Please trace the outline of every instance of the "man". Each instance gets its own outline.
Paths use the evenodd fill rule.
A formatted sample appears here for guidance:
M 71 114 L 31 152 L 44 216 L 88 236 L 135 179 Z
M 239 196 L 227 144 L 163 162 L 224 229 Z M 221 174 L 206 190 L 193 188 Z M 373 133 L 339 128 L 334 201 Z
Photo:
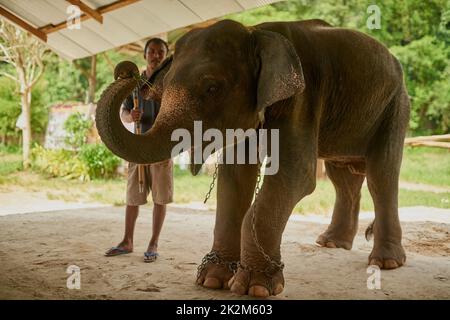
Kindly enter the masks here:
M 133 239 L 135 224 L 139 211 L 139 206 L 147 203 L 147 198 L 151 189 L 154 204 L 153 211 L 153 230 L 151 239 L 146 252 L 144 254 L 144 262 L 154 262 L 158 256 L 157 250 L 159 237 L 163 224 L 166 213 L 166 204 L 173 202 L 173 163 L 170 158 L 169 160 L 153 164 L 143 165 L 144 177 L 144 193 L 139 192 L 138 165 L 131 163 L 129 164 L 126 202 L 125 232 L 123 240 L 115 247 L 113 247 L 104 254 L 107 256 L 114 256 L 133 252 Z M 129 123 L 141 120 L 141 129 L 143 133 L 151 128 L 159 111 L 160 105 L 156 101 L 150 100 L 144 100 L 139 94 L 138 98 L 139 110 L 134 110 L 133 100 L 131 95 L 126 99 L 122 107 L 121 114 L 122 121 Z M 153 38 L 147 41 L 144 51 L 144 56 L 147 62 L 147 67 L 143 74 L 147 79 L 160 63 L 166 58 L 168 51 L 168 45 L 164 40 L 157 38 Z

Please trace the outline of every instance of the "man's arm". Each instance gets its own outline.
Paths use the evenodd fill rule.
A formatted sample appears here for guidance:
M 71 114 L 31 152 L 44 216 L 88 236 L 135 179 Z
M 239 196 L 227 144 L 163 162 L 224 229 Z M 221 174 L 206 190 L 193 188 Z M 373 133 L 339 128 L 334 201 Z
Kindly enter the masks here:
M 129 109 L 128 109 L 123 105 L 122 104 L 120 116 L 123 122 L 128 123 L 134 122 L 131 116 L 131 113 Z
M 123 122 L 127 123 L 131 123 L 137 121 L 139 121 L 142 115 L 142 114 L 139 110 L 135 110 L 133 109 L 134 105 L 132 96 L 130 94 L 123 103 L 121 109 L 120 116 Z

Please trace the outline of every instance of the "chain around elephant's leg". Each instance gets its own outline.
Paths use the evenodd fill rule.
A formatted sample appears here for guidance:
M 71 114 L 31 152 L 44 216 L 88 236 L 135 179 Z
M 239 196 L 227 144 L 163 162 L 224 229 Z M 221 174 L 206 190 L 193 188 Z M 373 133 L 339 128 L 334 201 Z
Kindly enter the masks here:
M 228 282 L 235 272 L 240 258 L 240 251 L 241 231 L 242 221 L 251 203 L 257 175 L 257 164 L 230 165 L 222 164 L 218 168 L 217 207 L 216 221 L 214 231 L 214 242 L 210 253 L 206 254 L 198 269 L 196 283 L 205 287 L 213 289 L 228 289 Z
M 263 297 L 280 294 L 284 290 L 283 264 L 281 260 L 280 246 L 282 234 L 289 217 L 295 205 L 301 198 L 310 193 L 314 190 L 313 170 L 307 170 L 312 173 L 300 180 L 305 181 L 300 188 L 296 189 L 297 184 L 291 184 L 295 181 L 291 178 L 284 180 L 280 177 L 267 177 L 260 194 L 244 218 L 241 241 L 241 259 L 238 270 L 229 283 L 231 291 L 237 294 L 248 294 L 252 296 Z M 296 192 L 285 192 L 286 188 Z

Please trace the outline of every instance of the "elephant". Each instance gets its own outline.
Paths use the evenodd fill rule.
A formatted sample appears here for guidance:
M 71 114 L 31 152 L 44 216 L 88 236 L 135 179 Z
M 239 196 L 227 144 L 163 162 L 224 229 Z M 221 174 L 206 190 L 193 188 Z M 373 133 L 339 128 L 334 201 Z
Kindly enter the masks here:
M 114 81 L 102 94 L 96 112 L 96 125 L 102 140 L 111 151 L 125 160 L 137 163 L 154 163 L 170 158 L 172 149 L 178 142 L 170 140 L 172 131 L 181 127 L 192 133 L 194 121 L 202 121 L 204 128 L 216 128 L 222 132 L 229 128 L 279 130 L 279 169 L 276 174 L 263 176 L 262 186 L 257 188 L 261 163 L 223 164 L 218 165 L 217 207 L 212 250 L 202 259 L 196 283 L 206 288 L 227 289 L 236 294 L 263 297 L 281 294 L 285 285 L 280 249 L 284 229 L 296 204 L 315 190 L 317 159 L 324 159 L 328 176 L 335 188 L 336 196 L 331 222 L 326 230 L 317 238 L 316 243 L 325 248 L 341 248 L 350 250 L 357 232 L 361 188 L 365 177 L 374 204 L 375 218 L 369 232 L 373 232 L 373 247 L 367 262 L 385 269 L 396 269 L 405 263 L 406 257 L 402 244 L 402 232 L 398 212 L 398 184 L 404 141 L 409 120 L 410 104 L 400 63 L 383 44 L 361 32 L 332 26 L 324 21 L 315 19 L 289 22 L 268 22 L 249 27 L 233 20 L 223 20 L 204 28 L 193 29 L 176 42 L 174 52 L 148 79 L 151 87 L 143 85 L 137 77 L 137 67 L 129 63 L 121 65 Z M 141 87 L 142 93 L 161 101 L 161 108 L 153 127 L 144 136 L 133 135 L 124 128 L 119 117 L 120 104 L 135 87 Z M 192 163 L 190 168 L 194 175 L 200 171 L 201 164 Z M 252 200 L 256 190 L 259 194 Z

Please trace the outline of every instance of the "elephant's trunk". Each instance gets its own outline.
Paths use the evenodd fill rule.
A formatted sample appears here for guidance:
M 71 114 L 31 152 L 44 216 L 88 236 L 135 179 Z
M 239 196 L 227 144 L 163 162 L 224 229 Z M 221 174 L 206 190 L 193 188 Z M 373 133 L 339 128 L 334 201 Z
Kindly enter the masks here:
M 143 135 L 136 135 L 131 133 L 124 127 L 120 118 L 120 108 L 122 103 L 131 92 L 136 87 L 137 83 L 134 78 L 117 79 L 103 92 L 97 106 L 96 115 L 96 124 L 100 137 L 107 147 L 116 155 L 130 162 L 141 164 L 153 163 L 165 160 L 171 158 L 171 151 L 176 142 L 171 142 L 171 136 L 173 129 L 177 127 L 174 118 L 160 114 L 157 119 L 164 118 L 165 121 L 156 121 L 151 129 Z

